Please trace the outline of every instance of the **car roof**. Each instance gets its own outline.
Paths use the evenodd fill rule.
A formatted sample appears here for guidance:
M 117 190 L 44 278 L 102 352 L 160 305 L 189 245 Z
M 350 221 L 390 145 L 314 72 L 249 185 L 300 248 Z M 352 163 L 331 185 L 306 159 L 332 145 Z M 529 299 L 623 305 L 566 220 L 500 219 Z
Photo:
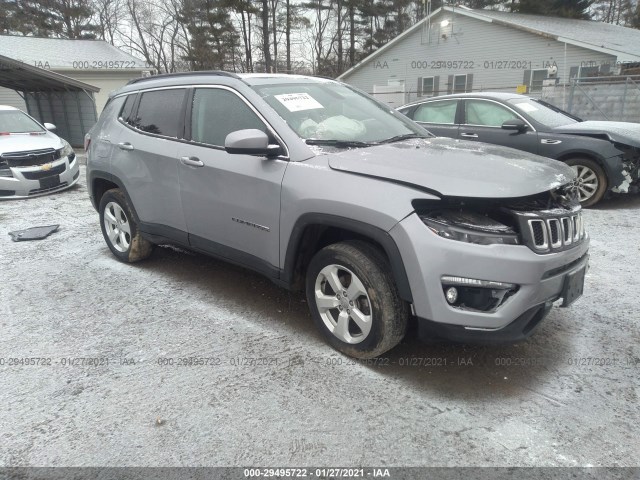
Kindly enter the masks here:
M 156 75 L 147 77 L 142 77 L 131 80 L 127 85 L 110 93 L 109 97 L 132 91 L 170 86 L 178 86 L 194 84 L 231 85 L 238 81 L 250 86 L 268 84 L 314 83 L 321 83 L 336 82 L 333 79 L 301 75 L 269 73 L 242 73 L 238 74 L 224 71 L 198 71 L 194 72 L 182 72 Z
M 527 99 L 531 98 L 524 95 L 502 92 L 480 92 L 476 93 L 465 93 L 445 95 L 420 99 L 397 108 L 403 108 L 426 102 L 437 100 L 475 98 L 482 98 L 507 101 L 505 100 L 518 99 Z

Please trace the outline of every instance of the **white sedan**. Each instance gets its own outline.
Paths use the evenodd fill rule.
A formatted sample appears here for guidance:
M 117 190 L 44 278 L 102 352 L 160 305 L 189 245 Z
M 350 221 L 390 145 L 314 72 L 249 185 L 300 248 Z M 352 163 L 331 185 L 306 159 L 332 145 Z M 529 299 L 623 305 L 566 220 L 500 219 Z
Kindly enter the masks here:
M 75 184 L 79 178 L 79 166 L 73 149 L 68 142 L 51 132 L 56 126 L 47 123 L 43 125 L 17 108 L 6 106 L 0 106 L 0 200 L 9 199 L 26 198 L 54 192 L 68 188 Z

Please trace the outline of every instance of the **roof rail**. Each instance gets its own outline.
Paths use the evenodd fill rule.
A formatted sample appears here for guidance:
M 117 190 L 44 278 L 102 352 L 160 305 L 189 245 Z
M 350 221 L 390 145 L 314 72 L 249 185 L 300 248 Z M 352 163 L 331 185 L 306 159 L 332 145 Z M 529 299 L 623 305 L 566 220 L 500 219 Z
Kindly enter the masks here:
M 234 73 L 222 71 L 212 70 L 210 71 L 204 71 L 182 72 L 160 74 L 137 78 L 130 80 L 127 85 L 158 79 L 173 78 L 187 76 L 205 75 L 208 76 L 223 76 L 235 78 L 241 78 Z

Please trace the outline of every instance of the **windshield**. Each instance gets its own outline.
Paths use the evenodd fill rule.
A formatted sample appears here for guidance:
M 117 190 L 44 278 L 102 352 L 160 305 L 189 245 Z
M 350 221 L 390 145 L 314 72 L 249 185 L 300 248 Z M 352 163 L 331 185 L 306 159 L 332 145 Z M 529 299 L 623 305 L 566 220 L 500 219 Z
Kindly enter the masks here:
M 24 113 L 18 110 L 0 110 L 0 135 L 4 134 L 21 133 L 40 132 L 44 131 L 40 125 Z
M 287 123 L 298 135 L 310 144 L 345 146 L 365 146 L 412 137 L 429 137 L 428 132 L 391 108 L 342 84 L 331 82 L 324 83 L 298 83 L 259 85 L 253 87 L 263 98 Z
M 548 127 L 552 128 L 570 124 L 578 123 L 577 121 L 561 113 L 555 111 L 539 103 L 527 98 L 517 98 L 509 100 L 509 101 L 516 109 L 530 117 L 534 120 Z

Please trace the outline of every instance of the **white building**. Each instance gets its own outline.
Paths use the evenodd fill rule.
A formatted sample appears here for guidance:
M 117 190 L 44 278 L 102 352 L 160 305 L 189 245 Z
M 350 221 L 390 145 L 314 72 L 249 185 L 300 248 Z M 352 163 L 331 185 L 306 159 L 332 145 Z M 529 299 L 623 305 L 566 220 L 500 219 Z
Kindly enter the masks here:
M 527 93 L 535 95 L 542 91 L 543 84 L 568 82 L 570 78 L 617 73 L 623 64 L 640 62 L 640 30 L 598 22 L 484 10 L 473 10 L 462 7 L 442 7 L 341 75 L 338 79 L 371 93 L 395 107 L 418 98 L 452 93 L 476 91 L 501 91 Z

